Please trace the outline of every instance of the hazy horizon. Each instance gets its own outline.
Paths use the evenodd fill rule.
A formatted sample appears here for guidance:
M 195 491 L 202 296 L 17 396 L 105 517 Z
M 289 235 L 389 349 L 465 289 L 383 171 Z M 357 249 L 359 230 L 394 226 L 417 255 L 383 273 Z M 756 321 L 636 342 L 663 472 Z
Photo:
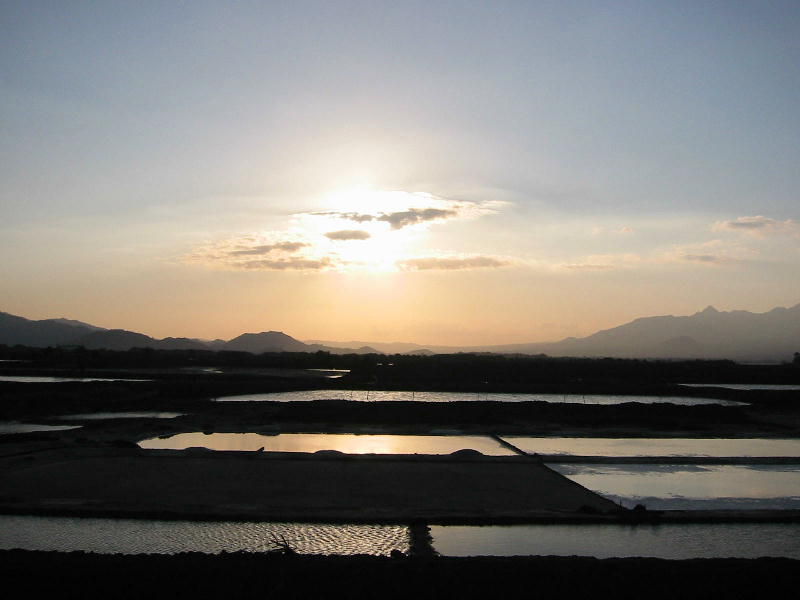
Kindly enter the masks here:
M 793 2 L 569 2 L 315 2 L 71 3 L 9 0 L 0 6 L 0 115 L 4 130 L 0 140 L 0 310 L 31 319 L 66 318 L 163 337 L 223 338 L 264 330 L 282 331 L 297 339 L 390 341 L 457 346 L 555 341 L 621 325 L 638 317 L 694 314 L 705 307 L 762 312 L 800 300 L 800 120 L 796 115 L 800 100 L 800 4 Z

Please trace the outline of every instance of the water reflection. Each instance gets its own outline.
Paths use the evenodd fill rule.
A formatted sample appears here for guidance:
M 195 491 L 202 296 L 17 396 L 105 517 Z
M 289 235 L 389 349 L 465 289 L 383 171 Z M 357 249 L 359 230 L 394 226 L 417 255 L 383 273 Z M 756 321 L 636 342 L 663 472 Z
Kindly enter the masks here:
M 675 525 L 531 525 L 475 527 L 438 526 L 430 527 L 435 549 L 441 554 L 451 556 L 494 555 L 499 556 L 530 555 L 577 555 L 601 558 L 642 556 L 672 559 L 727 557 L 755 558 L 763 556 L 786 557 L 800 559 L 800 524 L 697 524 Z
M 54 417 L 61 420 L 94 420 L 126 418 L 148 418 L 169 419 L 179 417 L 186 413 L 172 412 L 141 411 L 139 412 L 103 412 L 72 414 Z
M 681 405 L 706 405 L 711 404 L 731 406 L 743 406 L 738 402 L 705 398 L 610 395 L 482 393 L 450 392 L 427 392 L 364 390 L 312 390 L 308 391 L 265 393 L 219 397 L 216 401 L 225 402 L 254 402 L 265 401 L 278 402 L 328 400 L 332 399 L 358 401 L 406 401 L 429 402 L 482 401 L 511 402 L 536 402 L 611 405 L 634 402 L 649 404 L 656 403 L 671 403 Z
M 526 452 L 550 455 L 605 456 L 625 457 L 646 456 L 700 456 L 723 457 L 741 456 L 756 457 L 780 456 L 785 457 L 800 457 L 800 439 L 775 439 L 753 438 L 730 439 L 718 438 L 613 438 L 520 437 L 502 436 L 509 442 Z
M 706 383 L 685 383 L 680 385 L 688 387 L 711 387 L 732 389 L 739 390 L 771 390 L 775 391 L 794 390 L 800 390 L 800 384 L 771 384 L 749 383 L 742 384 L 734 383 L 714 383 L 710 384 Z
M 611 465 L 585 464 L 551 464 L 550 467 L 580 484 L 630 508 L 639 503 L 656 510 L 731 509 L 800 509 L 800 465 L 707 465 L 663 465 L 641 464 Z
M 21 516 L 0 516 L 0 549 L 14 549 L 136 554 L 143 553 L 161 553 L 198 552 L 211 553 L 243 551 L 261 552 L 273 549 L 272 539 L 282 537 L 297 551 L 304 554 L 364 554 L 387 555 L 395 548 L 406 553 L 409 541 L 407 529 L 403 526 L 373 525 L 345 525 L 286 523 L 202 522 Z
M 125 382 L 148 381 L 153 381 L 148 379 L 103 378 L 81 377 L 63 377 L 41 376 L 10 376 L 0 375 L 0 381 L 28 383 L 45 383 L 68 382 L 109 382 L 120 381 Z
M 512 455 L 514 454 L 491 438 L 482 436 L 381 435 L 329 434 L 291 434 L 265 435 L 253 433 L 217 433 L 205 434 L 196 432 L 179 434 L 162 438 L 154 438 L 141 441 L 138 446 L 147 449 L 184 449 L 192 447 L 203 447 L 215 450 L 254 451 L 263 448 L 267 451 L 288 452 L 314 452 L 322 450 L 334 450 L 350 454 L 448 454 L 466 448 L 473 449 L 487 455 Z
M 56 431 L 76 429 L 82 427 L 79 425 L 55 425 L 35 424 L 12 422 L 0 422 L 0 434 L 37 432 Z

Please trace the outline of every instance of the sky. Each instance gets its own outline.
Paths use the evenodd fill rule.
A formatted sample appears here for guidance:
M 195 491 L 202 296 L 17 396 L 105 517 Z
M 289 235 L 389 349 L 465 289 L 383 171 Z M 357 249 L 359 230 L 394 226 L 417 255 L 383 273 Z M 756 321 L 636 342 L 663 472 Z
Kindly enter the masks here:
M 0 310 L 33 319 L 65 317 L 160 337 L 230 338 L 246 331 L 280 330 L 299 339 L 399 341 L 457 345 L 547 341 L 589 334 L 645 315 L 694 313 L 708 305 L 759 312 L 800 303 L 800 3 L 792 1 L 428 1 L 153 2 L 1 0 L 0 13 Z

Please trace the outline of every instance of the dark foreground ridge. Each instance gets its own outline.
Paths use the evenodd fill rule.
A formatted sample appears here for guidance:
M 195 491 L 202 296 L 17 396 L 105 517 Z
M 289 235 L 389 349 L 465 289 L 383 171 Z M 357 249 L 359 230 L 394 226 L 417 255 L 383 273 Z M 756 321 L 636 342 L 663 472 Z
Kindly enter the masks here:
M 24 590 L 27 597 L 69 598 L 171 598 L 376 598 L 385 599 L 534 597 L 539 598 L 643 598 L 649 600 L 681 598 L 767 598 L 792 593 L 800 582 L 800 561 L 780 558 L 740 559 L 700 559 L 677 561 L 645 558 L 597 559 L 586 557 L 525 557 L 415 558 L 307 556 L 235 553 L 212 555 L 193 553 L 174 555 L 102 555 L 79 553 L 0 551 L 0 576 L 6 589 Z

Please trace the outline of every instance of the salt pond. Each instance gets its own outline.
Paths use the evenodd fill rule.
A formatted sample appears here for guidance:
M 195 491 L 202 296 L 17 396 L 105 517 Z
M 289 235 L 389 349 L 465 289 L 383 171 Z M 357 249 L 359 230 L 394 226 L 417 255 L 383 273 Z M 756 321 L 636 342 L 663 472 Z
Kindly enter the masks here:
M 646 456 L 692 456 L 731 457 L 735 456 L 750 457 L 800 457 L 800 439 L 729 438 L 627 438 L 525 437 L 503 436 L 503 439 L 526 452 L 548 455 L 603 456 L 625 457 Z
M 206 522 L 23 516 L 0 516 L 0 549 L 19 548 L 29 550 L 78 551 L 121 554 L 198 552 L 211 553 L 243 551 L 262 552 L 276 548 L 272 540 L 284 539 L 298 552 L 306 554 L 366 554 L 385 555 L 396 549 L 404 552 L 408 550 L 409 541 L 407 528 L 399 525 L 347 525 L 287 523 Z
M 146 381 L 152 381 L 148 379 L 133 379 L 117 378 L 65 377 L 43 376 L 11 376 L 1 375 L 0 381 L 24 383 L 47 383 L 70 382 L 106 382 L 121 381 L 125 382 Z
M 260 552 L 275 549 L 274 540 L 283 538 L 297 551 L 304 554 L 361 554 L 388 555 L 393 549 L 408 552 L 409 535 L 406 527 L 399 525 L 372 525 L 171 521 L 28 516 L 0 516 L 0 549 L 79 551 L 126 554 L 195 552 L 212 553 L 241 551 Z M 800 524 L 671 524 L 667 525 L 528 525 L 475 527 L 431 526 L 433 545 L 440 554 L 450 556 L 491 555 L 573 555 L 607 557 L 645 556 L 675 559 L 725 557 L 755 558 L 766 555 L 800 559 Z
M 749 383 L 742 384 L 738 383 L 714 383 L 710 384 L 706 383 L 693 383 L 689 384 L 679 384 L 688 387 L 697 387 L 701 388 L 706 387 L 722 388 L 740 390 L 766 390 L 781 391 L 800 390 L 800 384 L 771 384 Z
M 594 395 L 566 394 L 523 394 L 499 393 L 437 392 L 387 391 L 377 390 L 312 390 L 302 391 L 265 393 L 219 397 L 215 400 L 222 402 L 280 402 L 326 400 L 330 399 L 379 402 L 384 401 L 447 402 L 465 401 L 536 402 L 610 405 L 634 402 L 650 404 L 655 403 L 669 403 L 683 405 L 702 405 L 713 404 L 731 406 L 742 406 L 742 403 L 716 399 L 666 396 Z
M 80 428 L 80 425 L 56 425 L 36 424 L 13 422 L 0 422 L 0 434 L 21 433 L 55 431 L 75 429 Z
M 551 468 L 582 485 L 630 508 L 640 503 L 653 510 L 772 509 L 800 509 L 800 465 L 713 465 L 593 464 L 549 464 Z
M 268 435 L 252 433 L 209 433 L 193 432 L 143 440 L 138 445 L 146 449 L 184 449 L 192 447 L 201 447 L 217 450 L 254 451 L 263 448 L 267 451 L 288 452 L 314 452 L 322 450 L 334 450 L 350 454 L 448 454 L 463 449 L 473 449 L 487 455 L 511 455 L 515 454 L 492 439 L 484 436 L 389 435 L 321 434 L 290 434 Z
M 727 557 L 757 558 L 763 556 L 776 556 L 800 559 L 800 524 L 735 524 L 627 525 L 528 525 L 475 527 L 431 526 L 434 547 L 441 554 L 450 556 L 492 555 L 501 556 L 530 555 L 577 555 L 601 558 L 642 556 L 675 559 Z
M 181 416 L 186 413 L 172 412 L 141 411 L 137 412 L 103 412 L 72 414 L 54 417 L 61 420 L 91 420 L 139 418 L 146 418 L 169 419 Z

